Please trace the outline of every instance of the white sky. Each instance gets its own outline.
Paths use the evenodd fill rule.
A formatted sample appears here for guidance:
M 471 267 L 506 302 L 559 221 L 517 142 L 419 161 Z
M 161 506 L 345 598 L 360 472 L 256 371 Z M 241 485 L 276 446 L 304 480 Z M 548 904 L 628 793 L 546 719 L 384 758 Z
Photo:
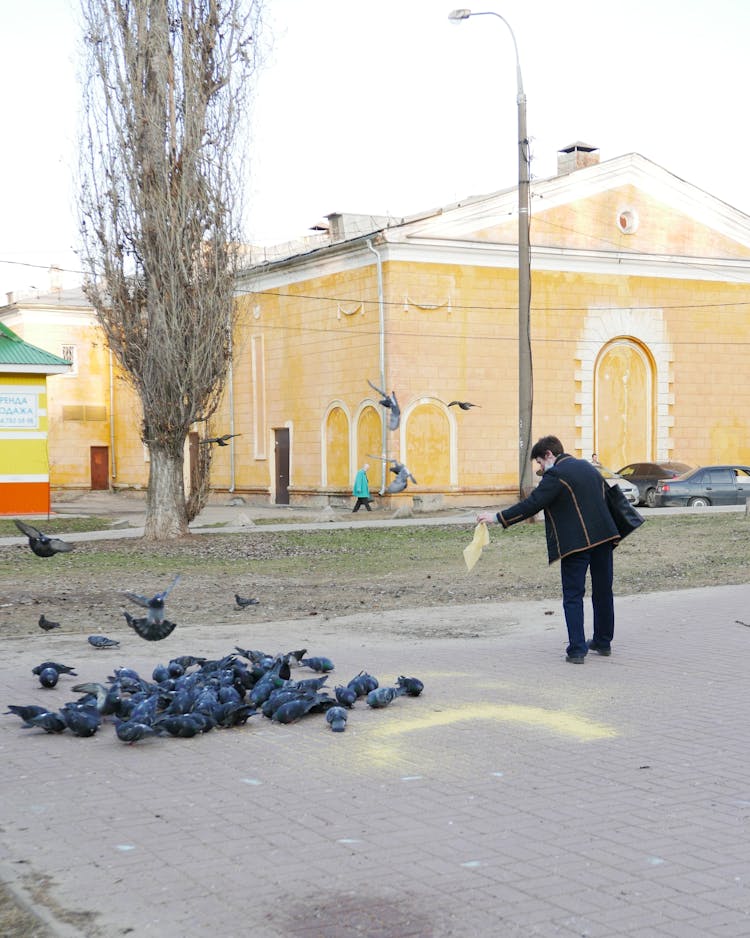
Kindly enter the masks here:
M 274 44 L 256 86 L 249 144 L 246 237 L 260 244 L 293 239 L 331 211 L 403 216 L 516 184 L 517 177 L 516 74 L 511 33 L 497 17 L 474 17 L 455 26 L 446 19 L 456 0 L 266 0 L 268 29 Z M 554 176 L 557 150 L 577 139 L 599 147 L 602 161 L 634 151 L 737 208 L 750 213 L 750 126 L 746 101 L 750 85 L 750 2 L 746 0 L 482 0 L 471 9 L 501 13 L 514 30 L 519 50 L 533 155 L 532 176 Z M 0 83 L 3 105 L 0 144 L 0 305 L 6 291 L 48 287 L 47 267 L 53 263 L 75 270 L 76 221 L 74 184 L 79 102 L 77 0 L 0 0 Z M 68 285 L 81 279 L 70 273 Z

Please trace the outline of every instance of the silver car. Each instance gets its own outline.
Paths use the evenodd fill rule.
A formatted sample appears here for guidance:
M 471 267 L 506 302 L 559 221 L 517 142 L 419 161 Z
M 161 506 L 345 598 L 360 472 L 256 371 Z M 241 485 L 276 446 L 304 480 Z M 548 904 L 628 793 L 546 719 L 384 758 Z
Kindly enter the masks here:
M 600 465 L 596 467 L 601 474 L 610 486 L 618 485 L 620 487 L 628 501 L 632 504 L 636 504 L 639 500 L 640 496 L 639 491 L 637 486 L 616 473 Z

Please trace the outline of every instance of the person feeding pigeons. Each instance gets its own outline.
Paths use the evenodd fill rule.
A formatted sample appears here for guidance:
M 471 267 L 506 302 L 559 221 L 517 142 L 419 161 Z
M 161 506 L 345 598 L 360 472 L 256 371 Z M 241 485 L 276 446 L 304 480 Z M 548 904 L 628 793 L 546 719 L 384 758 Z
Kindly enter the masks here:
M 565 453 L 561 442 L 556 436 L 544 436 L 533 445 L 531 456 L 543 473 L 539 484 L 526 499 L 498 512 L 485 511 L 477 514 L 476 523 L 499 523 L 506 528 L 544 511 L 549 563 L 560 560 L 564 612 L 568 634 L 566 662 L 583 663 L 589 650 L 609 657 L 614 633 L 613 566 L 613 549 L 621 538 L 608 507 L 605 495 L 606 482 L 591 463 Z M 587 569 L 591 574 L 593 613 L 593 638 L 587 642 L 585 636 L 583 603 Z

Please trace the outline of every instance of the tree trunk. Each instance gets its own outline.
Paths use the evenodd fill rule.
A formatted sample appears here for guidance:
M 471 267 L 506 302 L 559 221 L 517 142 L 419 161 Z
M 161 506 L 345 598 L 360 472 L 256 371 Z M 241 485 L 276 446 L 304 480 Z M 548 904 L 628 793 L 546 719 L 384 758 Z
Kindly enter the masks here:
M 165 540 L 189 534 L 184 485 L 182 452 L 177 459 L 165 449 L 152 443 L 150 447 L 150 468 L 147 501 L 147 515 L 144 536 L 147 540 Z

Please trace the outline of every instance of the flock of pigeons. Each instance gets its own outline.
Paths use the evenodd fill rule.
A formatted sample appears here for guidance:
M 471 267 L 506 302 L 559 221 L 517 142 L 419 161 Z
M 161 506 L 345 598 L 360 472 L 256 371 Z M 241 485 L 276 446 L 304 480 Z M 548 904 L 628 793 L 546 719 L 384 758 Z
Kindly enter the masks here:
M 185 655 L 156 666 L 148 680 L 131 668 L 118 668 L 103 682 L 76 683 L 71 690 L 81 696 L 54 710 L 39 704 L 9 705 L 6 713 L 20 717 L 24 728 L 38 728 L 53 735 L 67 730 L 78 737 L 92 737 L 107 720 L 113 722 L 118 739 L 131 744 L 148 737 L 165 735 L 187 738 L 218 728 L 244 726 L 250 717 L 259 713 L 277 723 L 291 724 L 310 714 L 323 713 L 333 732 L 345 731 L 349 712 L 360 698 L 371 708 L 382 709 L 401 696 L 419 697 L 424 686 L 419 678 L 399 675 L 392 686 L 380 686 L 378 679 L 362 670 L 345 685 L 336 686 L 332 696 L 325 687 L 335 663 L 325 656 L 307 656 L 307 649 L 275 654 L 235 646 L 234 651 L 217 660 Z M 147 611 L 141 619 L 124 612 L 128 624 L 146 641 L 157 641 L 169 636 L 176 626 L 165 617 L 165 601 L 180 578 L 178 574 L 167 588 L 151 598 L 127 591 L 123 594 Z M 39 557 L 48 558 L 72 550 L 74 546 L 50 537 L 26 522 L 16 520 L 16 525 L 28 537 L 31 550 Z M 55 688 L 61 676 L 78 677 L 74 667 L 53 661 L 44 661 L 31 669 L 43 688 Z M 104 636 L 88 636 L 89 643 L 96 648 L 116 648 L 120 643 Z M 292 669 L 305 667 L 321 676 L 292 680 Z M 38 624 L 46 633 L 61 626 L 41 615 Z M 238 608 L 246 608 L 258 601 L 234 595 Z
M 369 458 L 382 460 L 390 463 L 389 471 L 396 476 L 385 490 L 385 494 L 398 494 L 406 489 L 409 481 L 418 484 L 415 478 L 404 464 L 394 459 L 368 454 Z M 396 396 L 395 390 L 389 394 L 384 390 L 378 387 L 368 379 L 367 384 L 380 395 L 379 405 L 389 411 L 389 427 L 391 431 L 399 429 L 401 412 Z M 474 407 L 482 406 L 468 401 L 454 400 L 445 405 L 449 407 L 458 406 L 462 411 L 467 411 Z

